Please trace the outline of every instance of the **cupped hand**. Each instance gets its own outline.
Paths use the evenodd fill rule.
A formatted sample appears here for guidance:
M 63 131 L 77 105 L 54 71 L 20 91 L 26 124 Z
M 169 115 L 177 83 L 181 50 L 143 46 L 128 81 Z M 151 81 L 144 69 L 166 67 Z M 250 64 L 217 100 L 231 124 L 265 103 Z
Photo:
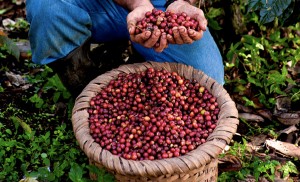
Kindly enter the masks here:
M 203 36 L 203 32 L 206 31 L 207 25 L 207 21 L 202 10 L 184 1 L 175 1 L 175 2 L 169 5 L 166 11 L 170 11 L 176 13 L 176 14 L 181 13 L 185 13 L 190 17 L 195 19 L 199 24 L 199 29 L 197 30 L 187 29 L 187 28 L 183 26 L 175 27 L 171 30 L 173 31 L 173 36 L 168 34 L 167 39 L 169 43 L 174 44 L 190 44 L 197 40 L 201 39 Z
M 138 34 L 136 34 L 137 24 L 137 22 L 141 20 L 145 17 L 145 13 L 148 11 L 153 11 L 151 10 L 155 7 L 151 6 L 141 6 L 137 7 L 128 14 L 127 19 L 127 24 L 130 37 L 131 41 L 138 43 L 147 48 L 152 48 L 156 51 L 158 52 L 162 52 L 168 46 L 167 43 L 167 39 L 166 35 L 161 33 L 160 29 L 155 29 L 151 31 L 147 30 Z

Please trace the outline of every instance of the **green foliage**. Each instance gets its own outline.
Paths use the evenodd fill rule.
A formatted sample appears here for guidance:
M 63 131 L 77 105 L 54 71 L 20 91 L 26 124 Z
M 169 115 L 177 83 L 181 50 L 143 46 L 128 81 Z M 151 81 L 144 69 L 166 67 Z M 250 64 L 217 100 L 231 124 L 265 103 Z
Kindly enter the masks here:
M 215 30 L 221 30 L 222 28 L 222 26 L 221 28 L 217 20 L 215 19 L 224 13 L 222 9 L 220 8 L 212 8 L 214 7 L 210 8 L 208 12 L 205 15 L 207 19 L 209 27 Z
M 95 166 L 91 165 L 87 166 L 87 167 L 91 173 L 96 175 L 97 177 L 97 182 L 113 182 L 114 180 L 114 179 L 113 175 L 109 173 L 103 169 L 100 169 Z
M 285 165 L 281 166 L 281 165 L 278 161 L 274 160 L 270 160 L 270 157 L 267 156 L 263 159 L 256 157 L 249 153 L 247 149 L 247 142 L 245 138 L 243 138 L 243 142 L 241 143 L 236 142 L 231 146 L 230 150 L 225 153 L 228 154 L 233 155 L 239 158 L 242 162 L 243 167 L 240 171 L 224 172 L 219 175 L 218 180 L 218 181 L 223 182 L 229 182 L 237 180 L 245 180 L 249 175 L 254 176 L 255 180 L 258 181 L 260 177 L 264 177 L 270 181 L 274 181 L 276 171 L 281 172 L 283 173 L 283 177 L 286 177 L 293 173 L 297 175 L 298 172 L 295 166 L 292 162 L 287 162 Z M 267 151 L 264 153 L 268 154 Z M 224 153 L 223 156 L 225 155 Z
M 255 157 L 253 163 L 251 163 L 249 167 L 251 167 L 253 170 L 253 174 L 257 182 L 259 178 L 259 177 L 263 176 L 272 181 L 274 181 L 275 175 L 274 176 L 276 167 L 280 165 L 281 164 L 277 161 L 273 160 L 269 160 L 269 159 L 267 156 L 265 161 L 260 160 L 259 158 Z
M 290 5 L 292 4 L 292 0 L 249 0 L 248 5 L 248 12 L 253 11 L 259 11 L 260 18 L 260 22 L 263 24 L 272 22 L 273 21 L 277 18 L 279 18 L 280 21 L 283 22 L 291 15 L 293 11 L 293 6 L 291 9 Z
M 36 108 L 52 108 L 55 106 L 51 105 L 56 103 L 61 99 L 66 100 L 71 99 L 71 95 L 69 91 L 65 88 L 58 76 L 57 74 L 52 75 L 54 74 L 53 73 L 52 69 L 46 66 L 45 65 L 44 70 L 44 71 L 37 75 L 33 76 L 28 76 L 27 78 L 29 83 L 30 83 L 34 84 L 36 89 L 35 92 L 29 99 L 32 103 L 34 103 Z M 45 94 L 53 93 L 53 94 L 51 99 L 47 98 L 46 99 L 41 96 L 41 91 Z M 71 108 L 72 106 L 70 103 L 69 107 Z
M 285 178 L 289 176 L 289 175 L 293 173 L 293 174 L 297 174 L 299 173 L 296 166 L 293 162 L 289 161 L 287 161 L 286 164 L 283 165 L 279 170 L 279 171 L 283 173 L 283 176 L 281 177 Z
M 0 116 L 0 120 L 5 122 L 0 122 L 0 180 L 16 181 L 20 180 L 20 176 L 35 177 L 40 181 L 67 181 L 68 179 L 67 172 L 71 170 L 73 165 L 80 165 L 81 169 L 85 167 L 84 165 L 86 158 L 78 146 L 72 130 L 67 128 L 65 123 L 57 125 L 58 117 L 53 117 L 48 125 L 45 122 L 45 118 L 49 118 L 50 115 L 46 113 L 41 113 L 37 115 L 33 115 L 29 117 L 26 116 L 31 114 L 18 109 L 14 106 L 9 106 Z M 7 120 L 7 116 L 13 113 L 13 115 Z M 39 127 L 41 131 L 38 130 Z
M 300 24 L 295 24 L 297 25 L 289 27 L 284 31 L 288 32 L 287 36 L 282 36 L 281 29 L 277 28 L 272 29 L 269 34 L 263 32 L 261 36 L 245 35 L 242 37 L 241 41 L 231 46 L 226 56 L 229 61 L 226 65 L 226 69 L 229 73 L 232 70 L 237 70 L 240 76 L 232 79 L 228 79 L 226 83 L 234 85 L 235 90 L 234 91 L 242 95 L 246 105 L 256 108 L 258 106 L 253 102 L 253 98 L 257 98 L 259 102 L 268 108 L 272 108 L 275 103 L 275 97 L 278 95 L 288 95 L 284 90 L 288 85 L 296 85 L 295 81 L 289 76 L 287 71 L 288 63 L 292 63 L 293 67 L 300 58 L 300 37 L 292 33 L 294 29 L 300 26 Z M 295 89 L 289 94 L 290 96 L 294 95 L 294 98 L 298 98 L 299 93 L 299 89 Z M 246 91 L 249 92 L 249 87 L 251 90 L 251 95 L 245 95 Z

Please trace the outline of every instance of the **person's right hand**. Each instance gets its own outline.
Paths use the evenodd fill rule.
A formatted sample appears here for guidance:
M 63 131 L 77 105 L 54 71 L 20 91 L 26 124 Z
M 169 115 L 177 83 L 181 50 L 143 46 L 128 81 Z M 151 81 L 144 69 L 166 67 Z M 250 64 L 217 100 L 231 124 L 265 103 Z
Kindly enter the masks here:
M 147 11 L 151 11 L 155 7 L 151 6 L 141 6 L 137 7 L 128 14 L 127 19 L 127 23 L 128 29 L 130 36 L 131 41 L 138 43 L 147 48 L 152 48 L 156 51 L 158 52 L 162 52 L 168 46 L 167 41 L 166 35 L 164 32 L 163 34 L 157 29 L 152 30 L 154 31 L 147 30 L 141 33 L 136 35 L 135 32 L 137 27 L 136 26 L 137 22 L 144 18 Z

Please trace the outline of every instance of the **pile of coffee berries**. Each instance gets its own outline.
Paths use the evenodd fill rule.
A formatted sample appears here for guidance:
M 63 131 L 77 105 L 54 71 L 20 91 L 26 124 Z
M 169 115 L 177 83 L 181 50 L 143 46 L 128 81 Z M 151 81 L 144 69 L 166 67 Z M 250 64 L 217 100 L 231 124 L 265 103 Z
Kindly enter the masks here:
M 103 148 L 110 151 L 112 154 L 120 156 L 126 159 L 135 160 L 150 160 L 176 157 L 183 155 L 204 143 L 209 135 L 213 131 L 216 126 L 219 110 L 216 98 L 209 93 L 207 89 L 194 80 L 191 81 L 182 77 L 175 72 L 169 72 L 165 70 L 155 70 L 149 67 L 146 71 L 138 73 L 120 74 L 105 87 L 94 97 L 90 101 L 89 115 L 90 133 L 94 140 Z
M 198 22 L 194 19 L 190 17 L 185 13 L 182 13 L 178 14 L 168 11 L 165 12 L 161 10 L 155 9 L 151 11 L 146 12 L 145 16 L 141 21 L 137 22 L 135 35 L 143 32 L 147 30 L 153 31 L 155 29 L 159 29 L 162 33 L 165 32 L 168 34 L 173 35 L 172 28 L 175 27 L 183 26 L 187 28 L 188 29 L 192 29 L 198 31 Z

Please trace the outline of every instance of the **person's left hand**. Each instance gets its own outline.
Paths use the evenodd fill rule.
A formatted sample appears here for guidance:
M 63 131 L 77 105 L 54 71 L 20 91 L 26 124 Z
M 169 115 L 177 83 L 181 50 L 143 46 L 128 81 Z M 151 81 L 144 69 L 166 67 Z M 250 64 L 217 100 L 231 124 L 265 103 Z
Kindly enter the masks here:
M 185 13 L 192 18 L 196 19 L 198 21 L 199 25 L 199 29 L 198 31 L 190 29 L 189 30 L 183 26 L 175 27 L 172 29 L 173 33 L 173 36 L 169 35 L 167 37 L 168 42 L 172 44 L 190 44 L 197 40 L 201 39 L 203 36 L 204 31 L 206 31 L 207 25 L 207 21 L 202 10 L 192 5 L 187 2 L 178 0 L 174 2 L 168 6 L 167 11 L 170 11 L 176 13 L 180 13 L 184 12 Z
M 151 11 L 155 7 L 151 6 L 139 6 L 129 13 L 127 17 L 127 23 L 131 41 L 138 43 L 147 48 L 152 48 L 156 51 L 158 52 L 162 52 L 168 46 L 167 41 L 166 34 L 164 33 L 162 34 L 160 30 L 155 28 L 152 32 L 148 30 L 138 34 L 135 34 L 137 22 L 143 18 L 144 18 L 145 14 L 147 11 Z

